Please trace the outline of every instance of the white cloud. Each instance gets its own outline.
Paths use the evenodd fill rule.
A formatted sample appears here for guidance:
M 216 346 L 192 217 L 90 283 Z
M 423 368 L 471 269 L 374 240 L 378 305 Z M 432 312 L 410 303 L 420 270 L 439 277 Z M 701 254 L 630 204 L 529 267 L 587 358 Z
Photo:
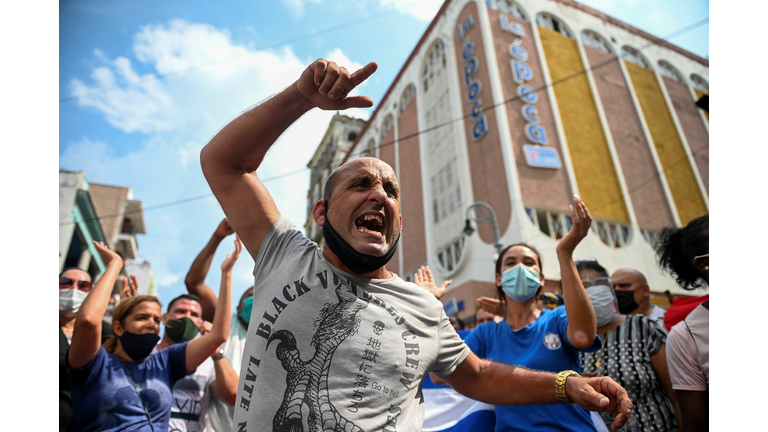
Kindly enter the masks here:
M 445 0 L 380 0 L 380 5 L 384 8 L 392 8 L 404 14 L 411 15 L 421 20 L 430 21 L 434 18 Z
M 322 0 L 281 0 L 293 17 L 298 18 L 303 15 L 305 8 L 305 3 L 308 1 L 318 4 L 322 2 Z
M 74 142 L 62 142 L 59 161 L 62 168 L 84 170 L 89 181 L 132 187 L 134 198 L 143 202 L 145 209 L 193 197 L 209 195 L 210 191 L 199 167 L 199 151 L 216 132 L 240 113 L 290 85 L 313 59 L 299 59 L 289 47 L 277 50 L 259 51 L 235 43 L 227 30 L 175 19 L 167 24 L 144 26 L 134 37 L 134 57 L 109 58 L 104 52 L 96 51 L 93 56 L 100 63 L 91 71 L 89 79 L 72 80 L 70 87 L 73 94 L 91 93 L 80 100 L 80 105 L 95 109 L 115 130 L 126 147 L 111 147 L 112 136 L 84 137 Z M 144 212 L 148 234 L 139 237 L 140 255 L 153 264 L 161 298 L 166 301 L 185 291 L 182 279 L 224 214 L 213 196 Z M 334 112 L 315 109 L 305 115 L 283 135 L 268 154 L 259 170 L 260 177 L 265 180 L 286 175 L 278 180 L 265 182 L 282 213 L 302 229 L 306 218 L 306 193 L 309 181 L 306 164 L 323 135 Z M 252 284 L 253 259 L 245 252 L 235 266 L 232 297 L 235 304 L 246 284 Z M 218 292 L 221 262 L 232 247 L 228 239 L 220 245 L 206 282 Z M 351 68 L 363 67 L 336 48 L 327 56 Z M 344 113 L 367 118 L 367 111 L 349 110 Z M 153 79 L 149 69 L 169 76 L 163 79 Z M 103 91 L 117 84 L 125 87 Z M 285 175 L 298 170 L 298 174 Z

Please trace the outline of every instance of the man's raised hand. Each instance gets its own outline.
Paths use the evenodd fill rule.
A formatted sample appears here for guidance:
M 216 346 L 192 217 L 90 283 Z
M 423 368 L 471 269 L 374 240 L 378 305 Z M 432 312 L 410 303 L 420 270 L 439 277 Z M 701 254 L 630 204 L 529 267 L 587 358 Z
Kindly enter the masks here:
M 373 100 L 367 96 L 348 96 L 351 91 L 373 74 L 377 70 L 378 66 L 375 62 L 371 62 L 362 68 L 351 74 L 347 69 L 331 61 L 319 59 L 306 68 L 299 79 L 295 84 L 295 88 L 299 96 L 312 107 L 316 107 L 326 110 L 342 110 L 350 108 L 365 108 L 373 106 Z
M 234 233 L 234 231 L 229 223 L 225 217 L 216 229 L 214 235 L 222 239 Z

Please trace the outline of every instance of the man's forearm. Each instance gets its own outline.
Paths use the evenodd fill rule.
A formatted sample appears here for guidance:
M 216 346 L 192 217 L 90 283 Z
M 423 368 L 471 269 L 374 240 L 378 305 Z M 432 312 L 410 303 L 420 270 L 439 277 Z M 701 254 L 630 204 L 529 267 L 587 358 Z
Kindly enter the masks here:
M 226 357 L 213 361 L 214 365 L 216 377 L 212 385 L 212 391 L 219 399 L 230 405 L 234 405 L 236 399 L 239 377 Z
M 218 168 L 248 172 L 256 171 L 271 146 L 287 128 L 305 113 L 312 108 L 298 93 L 294 83 L 283 91 L 253 108 L 243 113 L 219 131 L 201 153 L 201 159 L 204 169 L 208 161 Z
M 488 360 L 480 359 L 480 367 L 475 380 L 457 379 L 461 376 L 448 375 L 445 379 L 455 390 L 467 397 L 483 402 L 496 405 L 544 404 L 557 402 L 555 395 L 555 384 L 556 374 L 548 372 L 537 371 L 518 366 Z M 464 374 L 457 368 L 457 373 Z
M 220 243 L 224 238 L 214 233 L 210 240 L 194 260 L 185 278 L 185 285 L 189 293 L 198 296 L 201 300 L 203 308 L 203 313 L 202 317 L 206 321 L 212 322 L 217 302 L 217 296 L 210 287 L 205 284 L 205 279 L 210 269 L 214 255 Z

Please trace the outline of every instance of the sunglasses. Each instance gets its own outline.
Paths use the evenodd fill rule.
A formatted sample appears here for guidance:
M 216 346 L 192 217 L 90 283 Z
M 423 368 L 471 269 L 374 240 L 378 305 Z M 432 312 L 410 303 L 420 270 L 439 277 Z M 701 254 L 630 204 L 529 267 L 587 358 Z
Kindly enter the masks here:
M 77 281 L 70 278 L 65 277 L 61 277 L 59 282 L 60 288 L 64 287 L 67 288 L 73 286 L 76 282 L 77 288 L 83 291 L 88 292 L 92 288 L 93 284 L 87 281 Z
M 612 282 L 610 278 L 604 277 L 600 277 L 602 278 L 597 278 L 594 280 L 582 280 L 582 283 L 585 289 L 586 288 L 593 286 L 603 285 L 612 286 Z

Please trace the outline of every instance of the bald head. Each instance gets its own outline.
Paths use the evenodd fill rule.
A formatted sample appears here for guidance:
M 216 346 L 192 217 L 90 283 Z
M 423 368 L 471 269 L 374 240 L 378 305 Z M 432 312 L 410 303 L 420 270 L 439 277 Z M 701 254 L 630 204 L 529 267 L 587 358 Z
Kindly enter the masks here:
M 611 276 L 612 280 L 617 277 L 621 279 L 628 278 L 637 279 L 637 282 L 641 284 L 647 284 L 647 280 L 643 274 L 637 270 L 629 268 L 623 268 L 615 271 Z
M 390 165 L 377 158 L 369 157 L 365 157 L 349 161 L 336 168 L 329 176 L 324 184 L 323 199 L 330 202 L 332 193 L 335 189 L 340 179 L 344 178 L 345 174 L 353 172 L 355 167 L 366 166 L 373 168 L 378 171 L 380 177 L 384 177 L 384 173 L 391 174 L 391 177 L 397 182 L 394 172 Z
M 619 305 L 621 313 L 634 314 L 649 314 L 651 309 L 650 298 L 650 290 L 645 277 L 642 273 L 634 269 L 626 268 L 615 271 L 611 276 L 611 281 L 619 299 Z M 629 300 L 631 305 L 632 299 L 637 306 L 632 311 L 628 310 L 633 306 L 622 306 L 621 296 L 628 295 L 629 292 L 633 293 Z M 621 292 L 627 292 L 626 294 Z

